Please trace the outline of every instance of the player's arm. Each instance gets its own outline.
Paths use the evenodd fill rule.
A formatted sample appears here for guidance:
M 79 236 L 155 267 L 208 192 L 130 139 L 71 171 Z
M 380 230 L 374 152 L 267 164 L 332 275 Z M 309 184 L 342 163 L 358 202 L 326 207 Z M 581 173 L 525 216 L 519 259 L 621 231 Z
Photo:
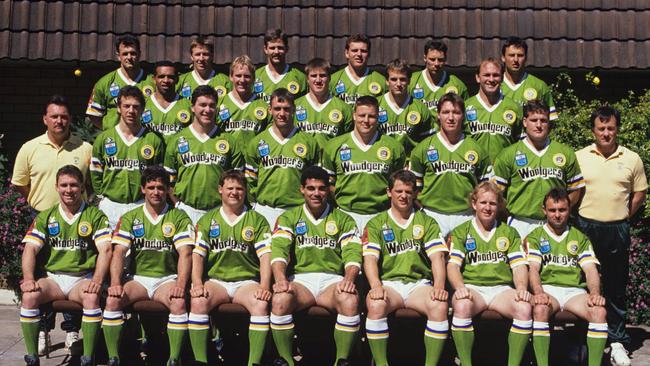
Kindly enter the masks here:
M 273 292 L 291 292 L 292 290 L 286 275 L 286 271 L 290 257 L 290 249 L 293 244 L 294 236 L 290 220 L 283 213 L 278 219 L 271 238 L 271 256 L 270 263 L 273 276 L 275 282 L 273 286 Z
M 498 154 L 494 162 L 493 167 L 493 171 L 494 175 L 490 178 L 501 190 L 506 191 L 510 183 L 511 175 L 511 163 L 513 160 L 510 156 L 508 149 L 505 149 Z
M 20 285 L 21 291 L 26 292 L 32 292 L 40 290 L 35 278 L 35 270 L 36 256 L 39 249 L 36 245 L 26 244 L 23 251 L 21 264 L 23 273 L 23 279 Z
M 443 301 L 447 301 L 448 295 L 447 291 L 445 290 L 446 276 L 445 252 L 437 252 L 429 256 L 431 263 L 431 267 L 433 279 L 433 291 L 432 295 L 434 300 Z
M 589 293 L 588 306 L 605 306 L 605 298 L 601 296 L 600 289 L 600 277 L 596 263 L 593 262 L 582 265 L 582 269 L 585 274 L 587 288 Z
M 89 171 L 92 188 L 96 195 L 100 195 L 103 193 L 102 190 L 104 169 L 103 146 L 103 140 L 100 135 L 94 142 L 93 147 L 90 166 Z
M 330 187 L 331 197 L 334 197 L 336 180 L 336 175 L 335 158 L 338 151 L 332 143 L 326 145 L 323 150 L 322 161 L 321 167 L 327 172 L 329 176 Z
M 515 300 L 529 302 L 530 300 L 530 292 L 528 292 L 528 261 L 522 246 L 520 236 L 515 233 L 511 236 L 510 240 L 512 244 L 509 248 L 507 255 L 509 265 L 511 269 L 513 277 L 513 281 L 516 292 Z
M 362 247 L 356 224 L 353 219 L 346 215 L 342 215 L 339 221 L 341 224 L 341 233 L 338 240 L 341 250 L 342 258 L 344 265 L 344 278 L 337 286 L 337 292 L 357 293 L 355 283 L 360 271 L 363 259 L 362 254 Z
M 450 250 L 450 254 L 446 269 L 447 269 L 446 274 L 448 281 L 454 291 L 454 295 L 456 299 L 467 299 L 471 300 L 472 298 L 471 294 L 465 285 L 461 269 L 464 263 L 465 253 L 461 248 L 463 248 L 455 240 L 455 236 L 453 232 L 448 239 L 448 246 Z
M 579 203 L 584 193 L 585 189 L 584 187 L 579 188 L 579 189 L 568 192 L 568 194 L 570 201 L 571 210 L 577 209 Z
M 86 123 L 91 124 L 96 128 L 100 130 L 102 129 L 102 117 L 87 115 L 86 118 Z
M 112 239 L 111 235 L 112 233 L 107 218 L 101 213 L 96 221 L 95 219 L 96 227 L 100 228 L 95 232 L 94 237 L 95 245 L 98 252 L 96 263 L 92 280 L 82 290 L 83 292 L 96 294 L 100 293 L 102 285 L 109 271 L 112 254 Z
M 206 228 L 210 227 L 201 219 L 197 224 L 196 229 L 196 239 L 192 254 L 191 286 L 190 293 L 191 297 L 208 297 L 209 295 L 204 286 L 204 271 L 205 261 L 209 252 L 209 246 L 204 239 L 207 235 Z
M 125 246 L 113 243 L 113 250 L 111 258 L 109 267 L 110 279 L 110 286 L 108 289 L 108 296 L 122 297 L 123 293 L 122 282 L 121 283 L 124 261 L 125 256 L 129 248 Z
M 167 145 L 165 152 L 163 163 L 164 168 L 170 176 L 170 188 L 168 191 L 168 196 L 170 201 L 176 206 L 179 200 L 174 193 L 174 187 L 177 180 L 178 161 L 176 158 L 176 144 L 172 144 Z
M 379 268 L 378 263 L 381 253 L 381 248 L 378 243 L 376 229 L 370 222 L 364 229 L 364 233 L 362 237 L 363 249 L 363 266 L 364 272 L 370 286 L 369 297 L 374 300 L 386 300 L 386 292 L 383 286 L 379 273 Z
M 532 299 L 533 305 L 546 305 L 550 306 L 551 302 L 549 296 L 544 292 L 541 281 L 540 272 L 541 268 L 541 264 L 536 262 L 531 261 L 529 264 L 529 269 L 528 273 L 529 281 L 529 286 L 532 292 Z
M 176 286 L 170 289 L 170 298 L 185 298 L 185 290 L 191 275 L 192 267 L 192 246 L 187 245 L 177 248 L 178 256 L 178 264 Z

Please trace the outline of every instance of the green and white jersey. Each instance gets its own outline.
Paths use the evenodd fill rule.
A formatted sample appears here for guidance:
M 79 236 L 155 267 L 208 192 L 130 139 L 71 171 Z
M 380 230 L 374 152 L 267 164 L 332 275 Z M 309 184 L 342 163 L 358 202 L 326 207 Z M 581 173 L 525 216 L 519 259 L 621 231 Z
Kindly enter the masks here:
M 29 228 L 23 240 L 23 244 L 36 246 L 38 255 L 38 264 L 44 264 L 44 269 L 49 272 L 60 272 L 74 274 L 88 273 L 94 270 L 98 253 L 97 247 L 111 244 L 111 236 L 112 232 L 106 216 L 97 208 L 83 203 L 71 219 L 67 217 L 59 203 L 49 209 L 39 213 Z
M 91 96 L 88 102 L 86 113 L 88 115 L 99 117 L 103 117 L 102 122 L 102 130 L 107 130 L 113 127 L 119 123 L 119 115 L 117 111 L 117 97 L 121 88 L 128 85 L 140 87 L 146 99 L 154 93 L 155 85 L 152 78 L 141 69 L 137 77 L 133 81 L 119 68 L 102 77 L 94 86 Z
M 231 135 L 220 132 L 219 126 L 215 126 L 207 135 L 201 136 L 192 125 L 168 139 L 164 161 L 164 167 L 170 175 L 175 195 L 184 203 L 197 209 L 204 210 L 215 208 L 221 203 L 221 197 L 218 191 L 220 177 L 226 171 L 232 169 L 242 170 L 244 165 L 241 147 Z
M 360 240 L 354 220 L 348 215 L 337 208 L 327 207 L 320 217 L 316 218 L 311 214 L 305 204 L 286 211 L 279 217 L 272 237 L 272 256 L 271 263 L 281 261 L 289 265 L 289 273 L 326 273 L 343 275 L 347 266 L 356 266 L 361 268 L 362 253 Z
M 332 139 L 327 145 L 324 152 L 322 166 L 330 175 L 331 182 L 335 185 L 335 198 L 338 206 L 347 211 L 362 214 L 374 214 L 386 209 L 388 205 L 388 199 L 386 195 L 386 188 L 388 184 L 388 179 L 392 173 L 404 167 L 406 155 L 401 144 L 391 137 L 377 133 L 368 146 L 359 140 L 354 131 Z
M 390 95 L 390 93 L 386 93 L 379 99 L 378 128 L 379 132 L 385 135 L 392 136 L 402 144 L 407 154 L 421 141 L 435 132 L 432 115 L 424 105 L 415 101 L 409 96 L 402 106 L 398 106 Z
M 302 171 L 306 167 L 320 164 L 320 150 L 315 140 L 311 136 L 295 127 L 288 137 L 284 138 L 277 135 L 273 128 L 267 129 L 248 142 L 244 153 L 245 163 L 245 172 L 249 187 L 249 194 L 254 202 L 264 205 L 277 208 L 285 208 L 300 205 L 303 201 L 303 197 L 299 190 Z
M 205 257 L 204 268 L 204 273 L 207 277 L 229 282 L 260 279 L 260 258 L 265 255 L 271 253 L 271 235 L 268 223 L 264 217 L 255 211 L 246 209 L 233 221 L 229 220 L 221 207 L 208 212 L 198 221 L 197 228 L 196 245 L 193 252 Z
M 140 187 L 141 172 L 148 166 L 162 164 L 163 160 L 165 147 L 162 138 L 156 134 L 147 130 L 143 127 L 131 141 L 127 140 L 117 126 L 101 133 L 95 140 L 91 159 L 90 172 L 92 186 L 95 193 L 106 197 L 112 201 L 120 203 L 133 203 L 142 198 Z
M 537 263 L 541 266 L 540 271 L 541 284 L 568 287 L 575 287 L 586 288 L 586 282 L 581 269 L 589 263 L 600 265 L 589 240 L 584 234 L 574 227 L 569 226 L 559 237 L 545 224 L 534 229 L 525 239 L 528 249 L 528 262 Z
M 144 204 L 122 215 L 112 238 L 113 244 L 120 245 L 130 249 L 131 263 L 132 269 L 129 273 L 142 276 L 160 278 L 177 273 L 178 255 L 177 250 L 184 246 L 193 246 L 195 237 L 194 227 L 190 219 L 184 211 L 166 206 L 162 213 L 154 220 Z
M 541 208 L 546 194 L 553 188 L 565 188 L 570 192 L 584 187 L 585 183 L 574 152 L 569 146 L 551 140 L 543 150 L 538 151 L 526 138 L 507 148 L 498 156 L 494 164 L 494 179 L 499 186 L 506 189 L 507 209 L 512 216 L 543 220 L 545 216 Z
M 512 83 L 504 74 L 502 85 L 501 83 L 501 92 L 507 97 L 522 105 L 532 100 L 542 100 L 549 108 L 549 119 L 554 120 L 558 118 L 558 114 L 553 100 L 551 90 L 545 82 L 538 78 L 525 72 L 522 78 L 517 84 Z
M 153 94 L 146 102 L 144 111 L 141 117 L 141 121 L 144 127 L 151 131 L 156 132 L 163 136 L 166 142 L 170 135 L 171 136 L 177 133 L 182 129 L 191 124 L 192 116 L 191 103 L 186 99 L 182 99 L 177 95 L 174 101 L 169 104 L 167 108 L 163 108 L 159 103 Z
M 403 225 L 398 224 L 390 209 L 380 213 L 369 221 L 365 228 L 362 239 L 363 247 L 363 256 L 374 256 L 378 258 L 379 273 L 381 280 L 389 280 L 405 282 L 415 282 L 419 280 L 432 278 L 430 257 L 434 254 L 440 252 L 449 252 L 442 238 L 437 222 L 420 210 L 412 212 L 407 222 Z
M 292 94 L 297 97 L 305 94 L 308 90 L 306 75 L 301 71 L 287 64 L 284 71 L 276 77 L 271 74 L 267 64 L 256 69 L 255 74 L 254 92 L 256 93 L 258 98 L 264 100 L 267 104 L 270 103 L 271 94 L 277 89 L 281 88 L 285 88 Z
M 410 94 L 414 100 L 422 102 L 431 112 L 435 119 L 437 115 L 437 104 L 440 98 L 445 94 L 450 93 L 454 93 L 460 96 L 466 101 L 469 97 L 468 91 L 465 84 L 456 76 L 444 71 L 439 83 L 435 84 L 427 70 L 423 69 L 412 74 L 408 88 Z
M 488 154 L 491 162 L 495 161 L 496 157 L 503 149 L 519 140 L 521 134 L 523 113 L 520 105 L 508 98 L 501 96 L 499 100 L 495 105 L 488 107 L 478 93 L 465 102 L 466 112 L 465 130 L 466 134 L 471 135 Z
M 409 168 L 418 178 L 418 183 L 420 190 L 418 197 L 420 201 L 426 208 L 445 213 L 454 213 L 463 212 L 468 209 L 467 198 L 477 184 L 482 181 L 490 178 L 492 168 L 489 159 L 477 142 L 470 137 L 463 136 L 460 141 L 451 146 L 439 133 L 432 136 L 428 137 L 417 145 L 412 152 L 410 157 Z
M 184 98 L 190 100 L 193 92 L 198 86 L 207 85 L 212 86 L 217 91 L 218 97 L 225 96 L 232 88 L 231 82 L 228 76 L 222 73 L 218 73 L 213 69 L 207 80 L 202 78 L 195 70 L 191 71 L 180 75 L 177 85 L 177 93 Z
M 268 106 L 263 100 L 258 98 L 254 95 L 246 102 L 242 104 L 234 97 L 235 91 L 232 91 L 219 100 L 218 104 L 218 119 L 217 123 L 224 129 L 224 131 L 230 134 L 242 144 L 244 144 L 262 131 L 266 129 L 268 124 L 271 120 L 268 110 Z
M 479 229 L 479 224 L 475 218 L 458 226 L 452 231 L 448 240 L 450 244 L 450 251 L 449 262 L 461 267 L 464 283 L 482 286 L 513 285 L 512 269 L 518 266 L 528 264 L 525 253 L 522 247 L 520 237 L 515 229 L 503 223 L 496 223 L 489 233 L 485 234 Z
M 313 136 L 323 151 L 330 139 L 341 135 L 352 130 L 353 126 L 352 111 L 351 107 L 338 98 L 330 97 L 324 104 L 319 105 L 317 101 L 312 98 L 310 93 L 296 100 L 296 109 L 294 117 L 295 124 L 303 131 Z
M 358 97 L 363 96 L 371 96 L 378 98 L 387 91 L 386 78 L 380 73 L 367 68 L 363 76 L 357 79 L 350 70 L 350 65 L 346 67 L 334 73 L 331 78 L 329 86 L 330 92 L 344 101 L 345 103 L 354 105 Z

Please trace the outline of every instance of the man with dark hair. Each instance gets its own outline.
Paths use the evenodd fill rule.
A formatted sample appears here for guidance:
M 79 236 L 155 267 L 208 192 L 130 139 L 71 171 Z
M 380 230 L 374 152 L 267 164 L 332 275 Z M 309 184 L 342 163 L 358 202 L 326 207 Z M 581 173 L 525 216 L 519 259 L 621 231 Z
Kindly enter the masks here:
M 132 86 L 136 86 L 148 97 L 154 93 L 154 85 L 153 81 L 140 66 L 140 44 L 138 39 L 132 36 L 128 35 L 117 38 L 115 45 L 116 55 L 120 63 L 120 68 L 109 73 L 102 77 L 95 85 L 89 100 L 86 114 L 95 127 L 104 130 L 111 128 L 118 124 L 120 119 L 117 111 L 118 97 L 121 88 L 128 85 Z
M 629 271 L 630 220 L 638 211 L 645 201 L 648 185 L 643 163 L 638 154 L 618 144 L 617 137 L 621 122 L 620 112 L 608 105 L 595 109 L 590 117 L 594 143 L 578 151 L 576 155 L 584 176 L 586 187 L 585 195 L 580 203 L 577 225 L 590 239 L 594 246 L 596 255 L 601 264 L 603 292 L 606 299 L 607 317 L 612 362 L 617 365 L 631 365 L 624 346 L 629 345 L 630 338 L 625 329 L 626 317 L 626 293 Z
M 177 91 L 183 98 L 190 99 L 195 89 L 199 86 L 204 85 L 208 85 L 214 88 L 217 92 L 219 98 L 225 96 L 232 87 L 230 81 L 226 75 L 222 73 L 218 73 L 214 68 L 213 62 L 214 56 L 214 42 L 201 36 L 192 39 L 190 46 L 191 71 L 180 75 L 177 86 Z

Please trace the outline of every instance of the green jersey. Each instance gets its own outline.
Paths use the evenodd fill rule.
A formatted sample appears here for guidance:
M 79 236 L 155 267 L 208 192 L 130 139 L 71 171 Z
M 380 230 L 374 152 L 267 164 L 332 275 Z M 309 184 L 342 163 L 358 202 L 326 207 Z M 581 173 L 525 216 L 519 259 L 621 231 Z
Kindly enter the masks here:
M 319 218 L 315 218 L 304 204 L 284 212 L 278 219 L 272 238 L 272 257 L 271 262 L 281 261 L 292 266 L 292 273 L 326 273 L 343 275 L 347 267 L 352 265 L 361 268 L 361 244 L 354 220 L 339 209 L 328 206 Z
M 551 140 L 544 149 L 539 152 L 526 138 L 505 149 L 497 158 L 494 164 L 494 177 L 497 184 L 506 189 L 507 208 L 510 214 L 514 216 L 543 220 L 545 216 L 542 210 L 543 198 L 553 188 L 565 188 L 569 191 L 577 190 L 585 186 L 584 180 L 574 152 L 569 146 Z
M 420 210 L 412 212 L 407 222 L 403 225 L 398 223 L 389 209 L 380 213 L 369 221 L 365 228 L 362 239 L 364 256 L 375 256 L 378 260 L 379 273 L 382 280 L 392 280 L 406 282 L 415 282 L 419 280 L 432 278 L 430 257 L 436 253 L 448 251 L 443 239 L 437 222 Z
M 102 117 L 102 130 L 110 129 L 119 123 L 119 115 L 117 111 L 117 97 L 122 87 L 129 85 L 140 88 L 146 99 L 154 93 L 155 85 L 151 76 L 147 76 L 145 72 L 141 69 L 137 77 L 132 80 L 119 68 L 102 77 L 95 85 L 88 103 L 86 114 L 91 116 Z
M 409 154 L 416 144 L 435 132 L 431 113 L 423 104 L 419 103 L 408 97 L 402 106 L 398 106 L 390 95 L 390 93 L 386 93 L 379 99 L 378 128 L 380 133 L 391 136 L 398 140 L 404 147 L 406 153 Z
M 94 270 L 98 253 L 97 247 L 111 244 L 111 236 L 112 232 L 106 216 L 97 208 L 83 203 L 76 214 L 72 218 L 68 218 L 59 204 L 55 204 L 53 207 L 38 214 L 25 235 L 23 242 L 28 245 L 35 245 L 38 253 L 39 263 L 44 263 L 44 269 L 49 272 L 60 272 L 72 274 L 81 274 L 90 272 Z
M 153 94 L 146 102 L 144 111 L 141 117 L 141 121 L 144 126 L 151 131 L 156 132 L 163 136 L 166 140 L 170 136 L 175 134 L 185 127 L 191 124 L 192 116 L 191 103 L 186 99 L 182 99 L 177 95 L 174 101 L 169 104 L 167 108 L 163 108 L 159 103 Z
M 298 205 L 303 202 L 303 197 L 299 190 L 301 173 L 303 169 L 312 165 L 320 164 L 320 151 L 316 142 L 311 136 L 295 127 L 286 139 L 277 135 L 273 128 L 267 129 L 248 142 L 244 153 L 245 161 L 245 171 L 249 187 L 249 194 L 253 197 L 253 201 L 263 205 L 280 208 L 284 208 Z
M 142 198 L 140 187 L 141 172 L 148 166 L 162 164 L 164 153 L 164 143 L 161 137 L 154 133 L 147 130 L 143 127 L 131 141 L 127 141 L 120 130 L 118 125 L 101 133 L 95 140 L 91 159 L 90 174 L 93 189 L 96 194 L 104 196 L 112 201 L 120 203 L 133 203 Z
M 177 273 L 178 254 L 177 250 L 184 246 L 193 246 L 195 236 L 194 227 L 190 219 L 184 211 L 166 206 L 162 213 L 154 220 L 148 212 L 145 204 L 125 213 L 120 219 L 113 236 L 113 244 L 120 245 L 130 249 L 131 263 L 133 267 L 129 273 L 142 276 L 158 278 L 172 275 Z
M 246 103 L 239 103 L 234 96 L 234 91 L 229 93 L 219 100 L 218 113 L 218 123 L 226 132 L 230 134 L 241 143 L 244 144 L 265 129 L 270 121 L 270 117 L 268 113 L 268 106 L 263 100 L 258 98 L 254 94 Z
M 323 151 L 329 140 L 352 130 L 353 126 L 352 113 L 352 108 L 339 98 L 331 97 L 323 104 L 319 105 L 317 101 L 312 98 L 310 93 L 296 100 L 296 109 L 294 119 L 296 125 L 303 131 L 313 136 Z
M 389 176 L 395 171 L 402 169 L 405 163 L 404 147 L 392 137 L 377 133 L 368 146 L 358 139 L 354 131 L 332 139 L 325 148 L 322 165 L 325 170 L 330 174 L 331 180 L 335 185 L 335 198 L 338 206 L 344 210 L 361 214 L 374 214 L 386 209 L 388 205 L 386 191 Z
M 440 80 L 436 85 L 425 68 L 412 74 L 408 88 L 410 94 L 414 100 L 422 102 L 431 112 L 434 117 L 437 116 L 437 104 L 440 98 L 445 94 L 450 93 L 454 93 L 460 96 L 466 101 L 469 97 L 468 91 L 465 84 L 456 76 L 444 71 Z
M 425 139 L 415 147 L 410 156 L 409 168 L 418 178 L 418 184 L 420 188 L 419 199 L 424 206 L 439 212 L 448 213 L 456 213 L 468 210 L 467 198 L 477 184 L 481 181 L 489 179 L 492 170 L 489 159 L 477 142 L 470 137 L 463 136 L 455 145 L 451 145 L 438 133 Z
M 281 88 L 285 88 L 292 94 L 297 97 L 306 93 L 308 89 L 306 75 L 301 71 L 287 64 L 283 72 L 276 77 L 272 76 L 267 64 L 255 70 L 255 76 L 254 91 L 259 99 L 263 99 L 266 103 L 270 103 L 271 94 L 277 89 Z
M 221 207 L 208 212 L 198 221 L 197 228 L 196 245 L 193 252 L 205 258 L 204 272 L 207 277 L 230 282 L 234 281 L 253 280 L 259 281 L 260 275 L 260 258 L 271 252 L 271 236 L 269 226 L 265 218 L 258 213 L 245 208 L 241 215 L 231 222 L 228 218 Z
M 219 127 L 215 125 L 213 129 L 206 135 L 202 137 L 191 125 L 169 139 L 164 160 L 164 166 L 171 176 L 171 181 L 174 186 L 174 194 L 184 203 L 197 209 L 206 210 L 218 206 L 221 202 L 221 197 L 218 191 L 220 177 L 226 171 L 232 169 L 243 170 L 243 156 L 240 150 L 240 146 L 230 134 L 220 133 Z
M 500 97 L 499 101 L 495 105 L 488 107 L 478 93 L 466 101 L 466 115 L 465 130 L 466 134 L 471 135 L 488 154 L 491 162 L 495 161 L 497 155 L 506 147 L 519 140 L 522 129 L 522 122 L 523 113 L 520 106 L 509 98 Z
M 532 100 L 542 100 L 549 108 L 549 119 L 554 120 L 558 118 L 558 114 L 553 100 L 551 90 L 545 82 L 538 78 L 525 72 L 519 83 L 515 84 L 511 82 L 504 74 L 502 85 L 501 83 L 501 92 L 507 97 L 522 105 Z
M 594 253 L 591 242 L 584 234 L 574 227 L 569 227 L 558 237 L 546 224 L 533 230 L 526 238 L 528 249 L 528 262 L 537 263 L 541 266 L 540 271 L 541 284 L 568 287 L 575 287 L 586 288 L 586 283 L 582 271 L 585 265 L 590 264 L 600 265 Z
M 363 96 L 372 96 L 377 98 L 386 92 L 386 80 L 384 76 L 378 72 L 366 68 L 364 75 L 357 79 L 350 70 L 350 65 L 334 73 L 331 78 L 329 86 L 330 92 L 344 101 L 345 103 L 353 105 L 358 97 Z
M 519 235 L 515 229 L 503 223 L 497 224 L 485 235 L 480 229 L 476 219 L 472 219 L 456 227 L 451 233 L 449 238 L 450 248 L 449 262 L 461 267 L 464 283 L 482 286 L 513 285 L 513 278 L 511 270 L 519 266 L 528 264 Z
M 194 70 L 180 75 L 177 85 L 177 93 L 182 97 L 191 101 L 192 94 L 198 86 L 207 85 L 212 86 L 217 92 L 219 98 L 227 94 L 232 88 L 231 82 L 228 76 L 222 73 L 218 73 L 213 69 L 208 78 L 209 79 L 204 79 Z

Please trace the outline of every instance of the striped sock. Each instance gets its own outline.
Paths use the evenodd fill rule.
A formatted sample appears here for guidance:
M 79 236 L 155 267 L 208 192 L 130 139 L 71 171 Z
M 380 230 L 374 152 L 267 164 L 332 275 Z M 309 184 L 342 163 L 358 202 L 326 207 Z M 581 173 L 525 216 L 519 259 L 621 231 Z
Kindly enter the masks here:
M 535 354 L 536 361 L 538 366 L 548 366 L 549 362 L 550 340 L 550 330 L 548 322 L 533 321 L 533 346 Z
M 378 319 L 366 319 L 366 333 L 371 351 L 374 361 L 377 366 L 388 366 L 387 351 L 387 347 L 389 335 L 389 329 L 387 319 L 386 317 Z
M 38 344 L 39 322 L 41 313 L 39 309 L 27 309 L 21 307 L 20 312 L 20 319 L 21 327 L 25 343 L 27 355 L 38 356 Z
M 105 310 L 103 315 L 102 326 L 106 345 L 109 358 L 117 357 L 119 360 L 119 347 L 121 335 L 121 331 L 124 323 L 123 312 L 121 311 L 111 311 Z
M 462 318 L 452 317 L 452 333 L 458 356 L 463 366 L 472 366 L 472 351 L 474 339 L 474 330 L 472 320 L 471 318 Z
M 265 347 L 266 341 L 270 326 L 270 320 L 269 316 L 251 316 L 250 319 L 248 336 L 249 338 L 249 352 L 248 365 L 259 364 L 261 361 Z
M 170 360 L 178 360 L 180 356 L 185 335 L 188 329 L 188 313 L 183 313 L 181 314 L 169 314 L 167 326 L 167 330 L 169 342 L 170 354 Z
M 426 365 L 437 365 L 437 364 L 442 353 L 443 348 L 448 335 L 449 327 L 448 321 L 434 321 L 428 320 L 424 332 L 424 341 L 426 353 Z
M 528 344 L 528 341 L 532 332 L 533 320 L 525 320 L 513 319 L 508 338 L 509 351 L 508 358 L 508 366 L 519 366 L 523 357 L 523 355 Z
M 209 315 L 205 314 L 197 314 L 190 312 L 188 319 L 188 326 L 190 342 L 193 352 L 196 361 L 207 363 L 207 346 L 209 335 L 209 331 L 210 327 L 209 322 Z
M 355 342 L 360 326 L 360 315 L 347 316 L 338 314 L 334 331 L 334 338 L 336 346 L 336 361 L 343 359 L 348 359 L 352 347 Z
M 604 350 L 608 336 L 608 323 L 594 323 L 590 322 L 588 326 L 587 338 L 588 358 L 588 366 L 599 366 L 601 363 Z
M 290 366 L 294 365 L 292 354 L 292 349 L 294 333 L 294 327 L 293 318 L 291 314 L 280 316 L 271 313 L 270 318 L 270 326 L 272 334 L 278 353 Z
M 89 357 L 93 357 L 97 337 L 102 321 L 102 311 L 100 308 L 92 309 L 85 309 L 84 307 L 82 318 L 81 329 L 83 337 L 83 355 Z

